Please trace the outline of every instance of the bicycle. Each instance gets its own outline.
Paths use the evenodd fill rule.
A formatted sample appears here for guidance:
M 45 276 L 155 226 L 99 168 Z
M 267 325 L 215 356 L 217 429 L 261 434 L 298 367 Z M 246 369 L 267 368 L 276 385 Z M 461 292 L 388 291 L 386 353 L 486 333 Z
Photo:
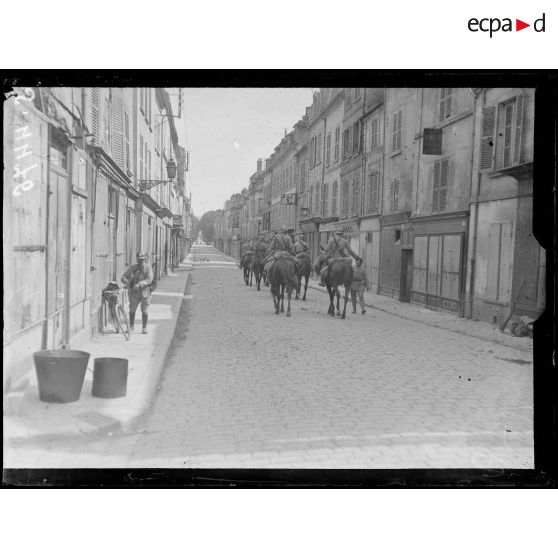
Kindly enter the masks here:
M 109 308 L 108 317 L 109 315 L 117 334 L 121 332 L 127 341 L 130 339 L 130 328 L 128 318 L 122 303 L 121 297 L 124 293 L 118 283 L 111 281 L 103 292 L 103 297 Z

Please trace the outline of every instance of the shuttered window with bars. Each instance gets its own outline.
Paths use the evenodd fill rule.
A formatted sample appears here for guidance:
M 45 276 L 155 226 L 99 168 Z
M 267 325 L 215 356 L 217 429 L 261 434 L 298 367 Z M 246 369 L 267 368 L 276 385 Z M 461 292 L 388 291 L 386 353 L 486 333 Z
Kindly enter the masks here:
M 447 196 L 449 185 L 449 176 L 450 164 L 448 159 L 435 162 L 433 170 L 432 213 L 438 213 L 444 211 L 447 206 Z
M 394 179 L 390 185 L 390 190 L 389 194 L 390 196 L 389 205 L 390 213 L 393 214 L 397 213 L 399 209 L 399 191 L 400 179 Z
M 379 191 L 380 173 L 377 171 L 373 171 L 369 174 L 368 181 L 369 179 L 368 190 L 368 204 L 367 209 L 368 213 L 373 214 L 377 214 L 378 212 Z
M 440 122 L 452 116 L 452 88 L 440 88 L 439 116 Z

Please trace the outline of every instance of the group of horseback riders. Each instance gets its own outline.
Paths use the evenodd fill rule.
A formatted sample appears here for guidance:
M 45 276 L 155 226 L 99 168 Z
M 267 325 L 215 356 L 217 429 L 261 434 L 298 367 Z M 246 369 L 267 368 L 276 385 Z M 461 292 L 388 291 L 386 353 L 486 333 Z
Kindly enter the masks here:
M 302 258 L 310 259 L 310 249 L 303 232 L 298 234 L 294 245 L 286 227 L 280 231 L 274 231 L 272 237 L 267 240 L 263 235 L 256 241 L 252 240 L 242 245 L 240 255 L 242 260 L 245 255 L 252 255 L 252 263 L 256 257 L 264 262 L 264 268 L 267 286 L 272 273 L 274 264 L 281 257 L 289 259 L 295 264 L 295 271 L 299 270 Z M 358 264 L 362 263 L 362 259 L 351 247 L 346 235 L 341 231 L 333 231 L 332 235 L 325 247 L 321 246 L 320 254 L 315 264 L 315 271 L 320 277 L 320 285 L 325 286 L 329 265 L 336 259 L 353 257 Z

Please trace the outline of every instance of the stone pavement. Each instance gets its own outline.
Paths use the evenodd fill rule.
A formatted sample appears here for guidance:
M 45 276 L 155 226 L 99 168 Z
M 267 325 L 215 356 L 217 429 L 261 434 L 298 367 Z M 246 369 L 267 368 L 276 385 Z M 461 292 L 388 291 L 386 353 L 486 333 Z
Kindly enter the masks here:
M 21 444 L 13 454 L 13 464 L 34 460 L 35 467 L 237 467 L 350 468 L 533 468 L 532 355 L 527 351 L 407 319 L 373 308 L 365 315 L 348 313 L 346 321 L 327 316 L 328 299 L 315 289 L 309 290 L 307 302 L 292 300 L 292 317 L 275 315 L 269 291 L 245 286 L 235 261 L 204 245 L 193 248 L 194 267 L 187 297 L 182 307 L 157 394 L 146 414 L 128 432 L 85 439 L 78 437 L 53 444 Z
M 68 437 L 90 436 L 99 433 L 113 433 L 117 431 L 130 429 L 151 401 L 173 333 L 192 265 L 184 263 L 168 276 L 159 281 L 158 289 L 153 293 L 149 312 L 148 335 L 141 335 L 141 327 L 132 334 L 128 342 L 122 335 L 114 332 L 101 333 L 86 343 L 70 348 L 87 352 L 91 355 L 80 399 L 76 402 L 64 404 L 46 403 L 39 400 L 36 373 L 32 370 L 9 392 L 4 395 L 4 466 L 9 466 L 11 448 L 24 444 L 28 445 L 36 441 L 50 443 Z M 100 357 L 128 358 L 128 377 L 126 397 L 113 399 L 95 398 L 91 394 L 94 359 Z

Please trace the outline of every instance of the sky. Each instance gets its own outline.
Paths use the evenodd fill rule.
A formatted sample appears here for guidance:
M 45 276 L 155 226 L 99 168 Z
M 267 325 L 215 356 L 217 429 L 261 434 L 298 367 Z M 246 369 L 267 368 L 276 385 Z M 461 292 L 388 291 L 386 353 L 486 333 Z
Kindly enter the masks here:
M 249 185 L 249 178 L 257 170 L 257 158 L 267 158 L 284 136 L 303 115 L 312 101 L 312 88 L 185 88 L 182 118 L 176 122 L 180 142 L 189 151 L 190 162 L 186 180 L 187 191 L 192 193 L 192 205 L 195 216 L 200 217 L 207 211 L 221 209 L 228 198 Z

